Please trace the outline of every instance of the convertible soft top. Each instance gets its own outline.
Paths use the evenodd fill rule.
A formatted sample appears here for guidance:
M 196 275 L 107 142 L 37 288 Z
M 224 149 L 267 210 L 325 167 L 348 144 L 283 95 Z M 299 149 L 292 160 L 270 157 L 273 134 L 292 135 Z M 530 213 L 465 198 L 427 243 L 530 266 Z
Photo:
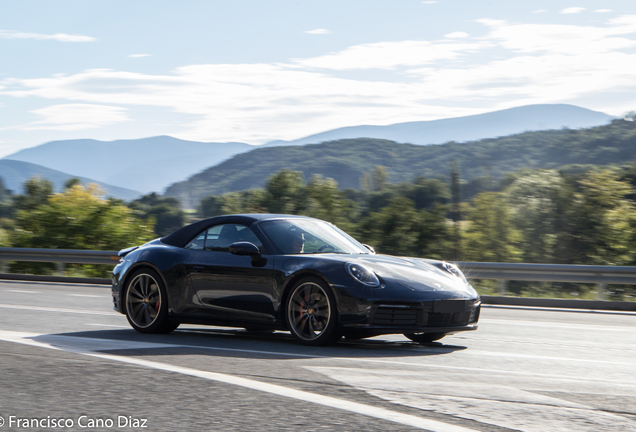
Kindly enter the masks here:
M 278 214 L 244 214 L 240 215 L 233 215 L 219 216 L 202 220 L 181 228 L 166 236 L 160 239 L 162 243 L 177 247 L 185 247 L 192 238 L 202 231 L 210 226 L 220 223 L 234 223 L 249 226 L 258 220 L 273 219 L 307 218 L 303 216 L 294 216 Z

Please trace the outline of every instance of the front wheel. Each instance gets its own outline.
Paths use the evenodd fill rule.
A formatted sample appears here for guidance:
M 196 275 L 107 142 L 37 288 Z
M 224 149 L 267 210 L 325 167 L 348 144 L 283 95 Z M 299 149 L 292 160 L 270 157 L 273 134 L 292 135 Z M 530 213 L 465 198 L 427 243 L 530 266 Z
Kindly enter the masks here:
M 166 291 L 161 278 L 154 270 L 148 269 L 141 269 L 132 275 L 126 289 L 125 294 L 126 316 L 131 326 L 137 331 L 141 333 L 168 333 L 176 329 L 179 324 L 169 320 L 168 315 L 168 307 Z
M 337 332 L 337 311 L 335 298 L 329 287 L 322 280 L 315 277 L 309 277 L 299 281 L 292 289 L 287 301 L 286 316 L 287 325 L 293 337 L 302 344 L 315 346 L 332 344 L 340 338 Z
M 436 341 L 441 339 L 446 335 L 443 333 L 405 333 L 404 336 L 411 340 L 415 342 L 422 343 L 428 343 Z

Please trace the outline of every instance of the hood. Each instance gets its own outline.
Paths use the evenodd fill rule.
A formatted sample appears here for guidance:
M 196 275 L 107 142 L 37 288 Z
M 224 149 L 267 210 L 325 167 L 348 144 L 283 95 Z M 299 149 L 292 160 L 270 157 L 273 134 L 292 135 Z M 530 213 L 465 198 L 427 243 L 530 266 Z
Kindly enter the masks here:
M 443 297 L 458 298 L 475 298 L 479 295 L 466 280 L 461 271 L 453 273 L 447 269 L 448 264 L 442 261 L 405 257 L 397 257 L 386 255 L 356 255 L 354 259 L 351 255 L 347 261 L 359 263 L 374 271 L 388 287 L 398 285 L 413 291 L 447 293 Z

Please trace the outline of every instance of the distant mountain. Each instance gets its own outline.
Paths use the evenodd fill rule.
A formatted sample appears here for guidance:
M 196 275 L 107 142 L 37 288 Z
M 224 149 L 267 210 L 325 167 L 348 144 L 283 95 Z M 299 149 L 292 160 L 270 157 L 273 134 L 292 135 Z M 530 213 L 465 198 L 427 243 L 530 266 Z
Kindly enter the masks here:
M 452 141 L 463 142 L 511 135 L 524 132 L 568 128 L 573 129 L 594 127 L 609 123 L 614 117 L 603 113 L 567 104 L 543 104 L 518 107 L 484 114 L 436 120 L 401 123 L 385 126 L 354 126 L 335 129 L 292 141 L 274 141 L 264 145 L 268 147 L 277 146 L 312 144 L 342 139 L 365 138 L 385 139 L 397 142 L 423 145 L 444 143 Z
M 232 142 L 228 143 L 205 143 L 181 140 L 167 136 L 158 136 L 149 138 L 106 142 L 88 139 L 57 141 L 50 142 L 9 155 L 3 159 L 28 162 L 75 175 L 89 177 L 98 181 L 147 193 L 154 191 L 160 192 L 170 184 L 187 178 L 204 169 L 217 164 L 236 154 L 255 148 L 245 143 Z
M 179 199 L 186 208 L 195 208 L 203 197 L 264 186 L 268 177 L 283 168 L 301 171 L 307 180 L 315 173 L 335 179 L 342 188 L 358 188 L 360 177 L 366 172 L 371 172 L 376 164 L 386 166 L 390 176 L 389 180 L 394 183 L 413 180 L 417 175 L 435 178 L 448 178 L 451 161 L 457 160 L 464 180 L 480 176 L 491 176 L 498 178 L 507 172 L 523 168 L 548 168 L 552 169 L 571 164 L 618 164 L 632 161 L 636 156 L 636 122 L 615 120 L 608 125 L 585 129 L 574 130 L 570 129 L 533 132 L 460 144 L 455 143 L 427 146 L 395 143 L 391 141 L 365 138 L 341 140 L 315 145 L 259 148 L 247 153 L 238 155 L 187 180 L 170 186 L 165 194 Z
M 0 159 L 0 177 L 2 178 L 5 188 L 12 190 L 14 194 L 19 194 L 23 192 L 23 183 L 32 177 L 37 176 L 50 181 L 53 185 L 56 192 L 62 191 L 66 181 L 74 177 L 78 177 L 84 185 L 91 183 L 95 183 L 105 190 L 107 196 L 111 196 L 128 201 L 133 200 L 140 196 L 140 192 L 133 190 L 114 186 L 88 178 L 76 176 L 31 163 L 13 160 Z
M 173 183 L 181 181 L 239 154 L 262 148 L 310 144 L 316 144 L 329 141 L 365 137 L 419 145 L 438 144 L 452 141 L 460 142 L 505 136 L 528 131 L 569 128 L 575 129 L 607 124 L 614 117 L 601 113 L 570 105 L 530 105 L 485 114 L 439 120 L 403 123 L 386 126 L 356 126 L 332 130 L 293 141 L 276 141 L 257 147 L 238 142 L 218 143 L 207 143 L 182 140 L 167 136 L 162 136 L 132 140 L 120 140 L 107 142 L 88 139 L 55 141 L 17 152 L 2 159 L 29 162 L 74 175 L 88 177 L 104 183 L 148 193 L 153 191 L 160 192 Z M 229 179 L 222 179 L 221 184 L 228 184 Z

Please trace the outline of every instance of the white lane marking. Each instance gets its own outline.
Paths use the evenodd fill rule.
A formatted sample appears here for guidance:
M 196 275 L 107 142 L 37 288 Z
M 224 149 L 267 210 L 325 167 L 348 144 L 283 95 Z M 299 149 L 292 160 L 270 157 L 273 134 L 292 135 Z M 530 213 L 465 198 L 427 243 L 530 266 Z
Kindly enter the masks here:
M 0 308 L 26 310 L 51 312 L 83 314 L 98 315 L 117 316 L 121 315 L 113 311 L 114 312 L 107 312 L 87 310 L 70 309 L 52 308 L 48 307 L 30 306 L 16 305 L 4 304 L 0 304 Z
M 62 350 L 105 360 L 113 361 L 196 377 L 269 393 L 310 403 L 317 404 L 350 412 L 436 432 L 470 432 L 474 430 L 416 416 L 401 413 L 378 407 L 286 387 L 215 372 L 211 372 L 135 358 L 116 355 L 98 353 L 91 350 L 86 350 L 82 342 L 82 348 L 72 339 L 87 339 L 62 336 L 51 337 L 46 335 L 15 332 L 0 331 L 0 340 L 51 349 Z M 57 339 L 58 344 L 36 341 L 32 339 Z M 61 340 L 67 340 L 65 345 L 59 344 Z
M 226 348 L 210 347 L 191 345 L 171 345 L 177 347 L 183 347 L 225 351 L 229 351 L 284 356 L 291 356 L 309 358 L 334 359 L 349 361 L 359 361 L 411 366 L 418 367 L 429 367 L 470 370 L 485 372 L 546 377 L 569 381 L 570 379 L 559 376 L 540 374 L 530 372 L 495 370 L 480 368 L 474 368 L 439 365 L 422 364 L 381 360 L 365 359 L 355 359 L 343 357 L 335 357 L 278 352 Z M 516 354 L 508 354 L 495 352 L 481 351 L 466 351 L 461 354 L 476 355 L 527 358 L 550 361 L 560 361 L 594 363 L 631 366 L 625 363 L 599 360 L 592 360 L 577 358 L 571 358 Z M 96 315 L 119 316 L 117 312 L 86 311 L 74 309 L 65 309 L 38 307 L 32 306 L 10 305 L 0 304 L 0 308 L 6 308 L 67 313 L 89 314 Z M 617 331 L 626 331 L 633 332 L 633 329 L 626 329 L 610 327 L 610 329 Z M 485 320 L 490 322 L 509 323 L 514 321 L 500 320 Z M 432 350 L 420 349 L 417 351 L 430 352 L 440 352 L 440 349 Z M 530 321 L 524 323 L 541 325 L 546 323 L 542 322 L 537 323 Z M 594 327 L 589 325 L 581 324 L 581 327 Z M 548 323 L 550 326 L 561 323 Z M 571 328 L 578 328 L 575 324 Z M 128 326 L 120 326 L 123 328 L 128 328 Z M 598 381 L 594 379 L 590 381 Z
M 636 315 L 635 311 L 589 309 L 578 309 L 572 308 L 550 307 L 530 306 L 512 305 L 500 305 L 486 304 L 482 303 L 482 308 L 503 309 L 513 309 L 533 311 L 563 312 L 585 313 L 590 314 L 626 315 Z M 634 303 L 634 307 L 636 308 L 636 303 Z
M 634 332 L 635 328 L 633 327 L 626 328 L 618 326 L 582 324 L 574 324 L 557 322 L 535 321 L 523 321 L 512 319 L 508 320 L 504 319 L 488 319 L 487 318 L 478 320 L 480 324 L 500 324 L 505 325 L 528 326 L 554 328 L 562 328 L 582 330 L 614 331 L 617 332 Z
M 80 294 L 66 293 L 62 293 L 69 296 L 79 297 L 98 298 L 107 298 L 111 296 L 103 295 L 94 295 Z
M 595 363 L 617 365 L 621 365 L 633 367 L 633 363 L 615 362 L 613 361 L 597 360 L 578 358 L 560 357 L 544 356 L 529 354 L 508 353 L 502 352 L 496 352 L 473 350 L 466 351 L 461 354 L 485 356 L 512 358 L 522 358 L 549 361 L 581 362 L 586 363 Z
M 130 326 L 122 325 L 116 325 L 102 324 L 94 323 L 90 323 L 85 325 L 90 326 L 108 327 L 125 328 L 131 328 Z
M 39 294 L 42 293 L 37 291 L 21 290 L 14 290 L 11 289 L 7 290 L 3 290 L 7 292 L 24 293 L 35 293 Z
M 574 377 L 568 378 L 561 375 L 554 375 L 539 373 L 510 370 L 492 369 L 470 367 L 429 364 L 372 359 L 343 357 L 327 356 L 282 352 L 229 348 L 176 344 L 161 344 L 150 342 L 140 342 L 111 339 L 93 338 L 74 336 L 71 340 L 82 341 L 83 345 L 99 343 L 112 347 L 103 349 L 141 349 L 164 348 L 182 348 L 244 353 L 264 355 L 296 357 L 300 358 L 352 362 L 357 364 L 361 363 L 388 364 L 402 367 L 431 368 L 489 373 L 495 375 L 529 376 L 567 382 L 612 383 L 618 385 L 625 385 L 629 387 L 636 387 L 623 381 L 616 381 L 601 379 Z M 46 337 L 58 342 L 69 336 L 50 335 Z M 419 350 L 422 351 L 433 352 L 436 350 Z M 0 331 L 0 335 L 4 332 Z
M 88 338 L 77 338 L 72 336 L 52 335 L 33 333 L 27 333 L 8 331 L 0 331 L 0 340 L 5 340 L 15 342 L 20 342 L 25 339 L 29 340 L 38 339 L 33 343 L 40 344 L 44 344 L 43 347 L 54 348 L 66 351 L 91 352 L 113 350 L 130 350 L 143 348 L 150 349 L 173 348 L 173 344 L 123 340 Z
M 524 345 L 539 346 L 543 348 L 550 347 L 556 347 L 563 350 L 577 349 L 594 350 L 600 350 L 604 352 L 615 351 L 623 353 L 632 351 L 636 351 L 636 347 L 628 347 L 624 346 L 610 347 L 596 343 L 598 342 L 578 341 L 571 341 L 571 343 L 550 343 L 544 340 L 528 341 L 499 338 L 495 339 L 491 338 L 460 336 L 454 335 L 453 337 L 460 340 L 466 340 L 480 342 L 486 342 L 500 344 L 510 345 L 514 344 L 519 345 Z

